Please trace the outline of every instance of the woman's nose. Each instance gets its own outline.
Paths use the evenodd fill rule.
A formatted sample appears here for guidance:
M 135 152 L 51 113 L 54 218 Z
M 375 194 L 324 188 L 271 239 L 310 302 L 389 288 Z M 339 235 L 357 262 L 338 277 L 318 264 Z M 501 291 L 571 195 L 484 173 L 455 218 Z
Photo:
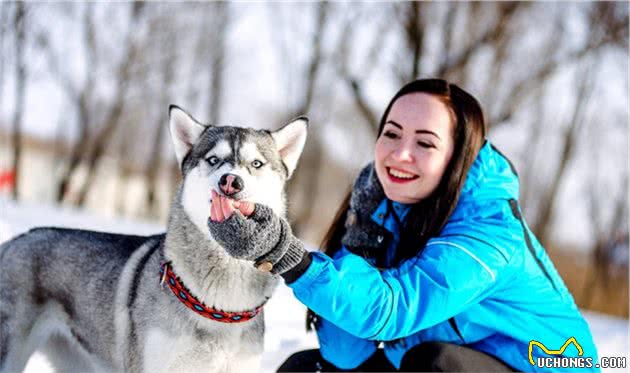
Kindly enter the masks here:
M 394 155 L 398 161 L 405 162 L 412 162 L 414 161 L 414 157 L 412 151 L 409 146 L 405 144 L 396 149 L 394 153 Z

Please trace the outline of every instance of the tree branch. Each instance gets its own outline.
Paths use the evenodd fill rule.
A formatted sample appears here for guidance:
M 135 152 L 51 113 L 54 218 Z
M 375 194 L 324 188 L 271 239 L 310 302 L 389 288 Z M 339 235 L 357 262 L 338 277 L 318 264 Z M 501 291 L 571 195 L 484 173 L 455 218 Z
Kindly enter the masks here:
M 577 99 L 567 132 L 566 139 L 561 154 L 560 162 L 549 189 L 542 200 L 541 209 L 536 220 L 534 227 L 534 232 L 543 245 L 549 243 L 549 234 L 551 230 L 551 220 L 557 198 L 559 188 L 566 172 L 568 163 L 573 157 L 574 151 L 577 141 L 577 133 L 585 121 L 584 116 L 586 105 L 592 94 L 592 87 L 596 81 L 593 72 L 595 62 L 591 62 L 585 67 L 584 71 L 577 71 L 581 77 L 578 89 Z

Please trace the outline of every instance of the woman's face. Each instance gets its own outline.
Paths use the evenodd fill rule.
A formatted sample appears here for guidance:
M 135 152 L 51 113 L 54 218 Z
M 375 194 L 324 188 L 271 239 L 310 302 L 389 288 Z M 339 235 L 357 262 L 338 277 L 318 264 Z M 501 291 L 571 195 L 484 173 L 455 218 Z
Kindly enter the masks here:
M 436 97 L 425 93 L 412 93 L 400 97 L 395 101 L 388 115 L 381 134 L 376 143 L 375 150 L 375 166 L 378 177 L 388 198 L 394 201 L 407 204 L 416 203 L 430 195 L 438 186 L 453 153 L 453 120 L 447 106 Z

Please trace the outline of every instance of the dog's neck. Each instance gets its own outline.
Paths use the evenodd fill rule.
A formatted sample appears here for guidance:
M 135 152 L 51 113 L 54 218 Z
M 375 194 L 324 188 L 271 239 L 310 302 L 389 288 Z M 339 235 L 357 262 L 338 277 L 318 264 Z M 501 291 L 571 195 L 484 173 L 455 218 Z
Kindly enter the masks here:
M 242 311 L 252 309 L 258 306 L 271 296 L 273 290 L 278 281 L 277 277 L 257 270 L 253 266 L 252 262 L 231 258 L 218 243 L 202 233 L 197 226 L 192 223 L 181 204 L 177 202 L 178 195 L 171 209 L 165 243 L 164 252 L 166 259 L 172 263 L 173 270 L 193 293 L 197 297 L 208 306 L 227 311 Z

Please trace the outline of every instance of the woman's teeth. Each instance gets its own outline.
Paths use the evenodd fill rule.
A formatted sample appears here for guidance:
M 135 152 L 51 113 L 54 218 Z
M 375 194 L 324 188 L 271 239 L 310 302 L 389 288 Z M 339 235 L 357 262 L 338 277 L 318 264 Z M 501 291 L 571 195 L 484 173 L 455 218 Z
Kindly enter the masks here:
M 388 170 L 390 175 L 391 175 L 398 178 L 405 179 L 411 179 L 415 177 L 416 177 L 416 175 L 409 173 L 408 173 L 401 171 L 396 170 L 389 168 Z

